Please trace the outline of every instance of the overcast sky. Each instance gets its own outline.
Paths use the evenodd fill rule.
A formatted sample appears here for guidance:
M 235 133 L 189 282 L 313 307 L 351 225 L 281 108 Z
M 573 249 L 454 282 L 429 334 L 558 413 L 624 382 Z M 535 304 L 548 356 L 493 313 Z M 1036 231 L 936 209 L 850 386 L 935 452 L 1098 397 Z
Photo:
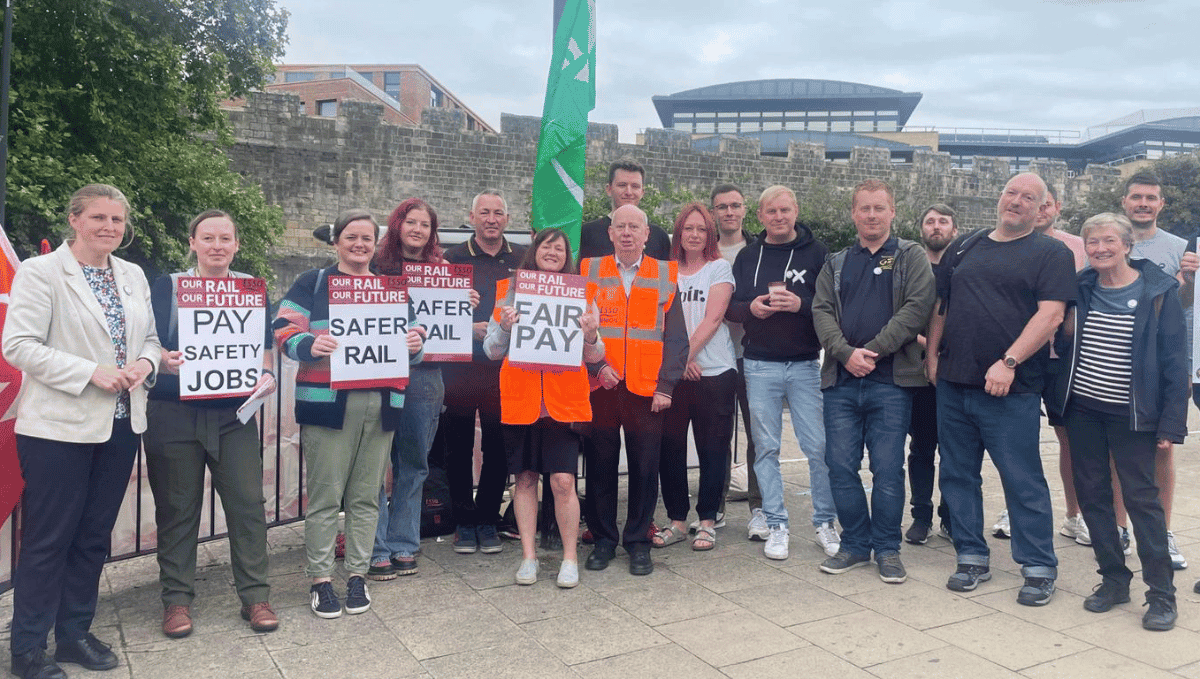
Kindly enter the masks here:
M 1200 107 L 1200 60 L 1196 52 L 1200 7 L 1196 0 L 840 0 L 597 0 L 597 107 L 590 120 L 618 124 L 622 141 L 630 141 L 645 127 L 661 127 L 650 97 L 718 83 L 769 78 L 814 78 L 858 82 L 924 94 L 909 126 L 1083 130 L 1141 109 Z M 291 12 L 286 63 L 418 63 L 494 127 L 499 128 L 500 112 L 540 116 L 550 59 L 552 0 L 340 0 L 277 0 Z

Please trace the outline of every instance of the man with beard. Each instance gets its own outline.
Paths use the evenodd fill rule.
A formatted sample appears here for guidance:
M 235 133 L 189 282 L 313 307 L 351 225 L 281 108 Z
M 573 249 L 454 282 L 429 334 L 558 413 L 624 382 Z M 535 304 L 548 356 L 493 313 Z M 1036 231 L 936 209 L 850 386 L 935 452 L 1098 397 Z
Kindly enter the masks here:
M 912 524 L 905 534 L 905 540 L 912 544 L 923 544 L 927 542 L 933 523 L 933 493 L 935 477 L 935 456 L 938 444 L 937 429 L 936 391 L 934 383 L 913 390 L 912 414 L 909 428 L 910 442 L 908 461 L 908 473 L 911 493 L 910 498 Z M 958 235 L 955 210 L 945 204 L 937 203 L 926 209 L 919 222 L 925 252 L 936 278 L 945 249 Z M 942 536 L 950 540 L 951 530 L 949 512 L 943 498 L 937 506 Z M 928 350 L 925 335 L 920 335 L 917 340 Z

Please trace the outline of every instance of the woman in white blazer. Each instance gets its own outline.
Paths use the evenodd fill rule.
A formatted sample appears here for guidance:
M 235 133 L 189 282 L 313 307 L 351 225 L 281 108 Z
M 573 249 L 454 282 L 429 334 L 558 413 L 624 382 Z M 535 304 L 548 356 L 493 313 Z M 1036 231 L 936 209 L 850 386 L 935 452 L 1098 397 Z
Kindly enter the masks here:
M 24 481 L 22 538 L 14 580 L 14 610 L 10 638 L 13 674 L 25 677 L 66 677 L 54 661 L 75 663 L 94 671 L 117 666 L 117 655 L 90 633 L 102 567 L 110 546 L 110 536 L 129 480 L 141 433 L 146 429 L 146 386 L 152 383 L 160 355 L 147 281 L 139 267 L 111 255 L 124 239 L 129 209 L 125 196 L 115 187 L 97 184 L 84 187 L 72 196 L 68 211 L 71 237 L 54 252 L 22 262 L 13 283 L 3 340 L 3 356 L 25 374 L 17 402 L 17 445 Z M 57 641 L 53 661 L 46 656 L 45 648 L 52 627 Z

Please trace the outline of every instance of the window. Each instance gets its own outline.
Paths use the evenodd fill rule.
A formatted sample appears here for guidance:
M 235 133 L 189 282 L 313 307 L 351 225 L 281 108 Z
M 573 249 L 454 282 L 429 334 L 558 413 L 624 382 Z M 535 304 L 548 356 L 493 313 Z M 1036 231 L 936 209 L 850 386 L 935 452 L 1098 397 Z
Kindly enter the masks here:
M 384 72 L 384 89 L 386 94 L 398 100 L 400 96 L 400 72 Z
M 334 71 L 329 73 L 329 79 L 341 79 L 346 77 L 345 71 Z
M 374 72 L 358 72 L 361 77 L 373 83 L 374 85 Z
M 738 118 L 738 112 L 734 111 L 732 112 L 720 112 L 716 115 L 720 118 Z
M 764 112 L 760 115 L 765 118 L 771 118 L 782 117 L 784 114 L 781 112 Z
M 850 121 L 840 120 L 838 121 L 832 121 L 830 128 L 831 131 L 838 132 L 846 132 L 850 131 L 851 127 Z
M 849 117 L 852 115 L 850 111 L 832 111 L 828 113 L 832 117 Z
M 717 125 L 717 132 L 722 133 L 735 133 L 737 130 L 737 123 L 731 122 L 722 122 Z
M 329 117 L 335 117 L 337 114 L 337 100 L 320 100 L 316 102 L 316 112 L 318 116 Z
M 432 108 L 439 108 L 443 107 L 444 101 L 443 93 L 437 88 L 431 86 L 430 91 L 430 99 L 429 106 Z
M 765 131 L 770 131 L 779 130 L 783 129 L 783 123 L 781 122 L 764 121 L 762 124 L 762 129 Z
M 311 72 L 285 72 L 285 82 L 302 82 L 314 80 L 314 74 Z
M 871 118 L 875 116 L 875 111 L 856 111 L 852 114 L 856 117 L 862 117 Z
M 829 121 L 809 121 L 807 124 L 807 129 L 810 131 L 829 131 Z
M 893 117 L 898 116 L 898 111 L 892 110 L 885 110 L 881 111 L 877 111 L 877 115 L 881 117 Z
M 884 132 L 893 132 L 899 130 L 896 121 L 885 120 L 881 120 L 877 122 L 877 130 Z
M 698 133 L 712 133 L 716 132 L 714 123 L 708 122 L 710 123 L 696 123 L 694 132 Z
M 690 120 L 694 118 L 694 113 L 675 113 L 673 116 L 674 120 Z

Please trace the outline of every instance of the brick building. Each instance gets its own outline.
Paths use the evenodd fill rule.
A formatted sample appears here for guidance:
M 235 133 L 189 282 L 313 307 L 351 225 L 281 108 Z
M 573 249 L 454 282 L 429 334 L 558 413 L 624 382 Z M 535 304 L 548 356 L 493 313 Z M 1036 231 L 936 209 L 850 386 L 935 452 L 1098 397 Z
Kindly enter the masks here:
M 336 117 L 343 102 L 349 100 L 381 104 L 384 108 L 383 120 L 388 123 L 411 126 L 420 125 L 423 111 L 427 108 L 463 111 L 467 129 L 495 132 L 483 119 L 417 64 L 277 64 L 273 82 L 266 87 L 267 91 L 299 95 L 306 115 Z

